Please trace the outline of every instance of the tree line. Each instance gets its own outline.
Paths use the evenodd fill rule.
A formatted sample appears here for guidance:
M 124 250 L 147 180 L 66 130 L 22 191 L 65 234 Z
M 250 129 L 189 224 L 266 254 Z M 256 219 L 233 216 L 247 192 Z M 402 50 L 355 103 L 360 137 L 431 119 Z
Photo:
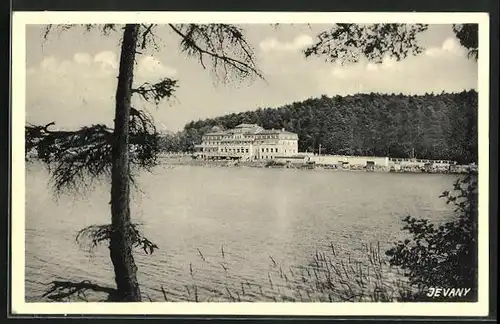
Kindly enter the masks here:
M 181 132 L 162 135 L 160 143 L 162 150 L 176 152 L 188 152 L 193 150 L 193 145 L 201 142 L 202 135 L 217 127 L 224 129 L 230 129 L 241 123 L 256 123 L 267 129 L 285 129 L 299 134 L 299 151 L 318 153 L 321 145 L 321 154 L 368 155 L 407 158 L 415 154 L 416 158 L 453 160 L 462 163 L 477 162 L 477 121 L 478 95 L 475 90 L 456 93 L 427 94 L 422 95 L 384 94 L 373 93 L 329 97 L 325 95 L 290 104 L 277 108 L 269 108 L 226 115 L 187 123 Z

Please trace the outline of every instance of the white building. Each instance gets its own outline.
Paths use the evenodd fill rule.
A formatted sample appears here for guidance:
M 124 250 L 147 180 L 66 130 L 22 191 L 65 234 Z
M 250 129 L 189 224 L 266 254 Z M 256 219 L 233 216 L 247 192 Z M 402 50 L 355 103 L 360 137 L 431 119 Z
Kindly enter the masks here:
M 201 144 L 195 146 L 198 157 L 208 159 L 230 159 L 253 160 L 268 160 L 294 155 L 298 153 L 298 135 L 283 129 L 279 130 L 272 129 L 268 130 L 261 127 L 255 124 L 240 124 L 233 129 L 227 130 L 219 130 L 203 135 Z

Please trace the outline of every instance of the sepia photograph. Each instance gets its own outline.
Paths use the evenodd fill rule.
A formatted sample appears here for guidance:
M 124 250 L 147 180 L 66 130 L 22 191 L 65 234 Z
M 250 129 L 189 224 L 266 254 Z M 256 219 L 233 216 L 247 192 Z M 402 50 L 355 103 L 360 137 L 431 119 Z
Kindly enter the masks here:
M 483 14 L 349 14 L 259 15 L 255 13 L 214 13 L 195 17 L 195 13 L 130 14 L 126 13 L 15 13 L 14 18 L 14 79 L 13 122 L 25 131 L 15 133 L 13 192 L 13 303 L 21 310 L 60 309 L 62 313 L 107 312 L 101 305 L 117 305 L 122 311 L 139 313 L 156 305 L 158 312 L 272 314 L 299 314 L 296 303 L 312 309 L 307 314 L 356 314 L 397 311 L 412 315 L 425 314 L 425 307 L 448 314 L 481 314 L 487 310 L 488 286 L 488 16 Z M 415 306 L 395 310 L 394 304 Z

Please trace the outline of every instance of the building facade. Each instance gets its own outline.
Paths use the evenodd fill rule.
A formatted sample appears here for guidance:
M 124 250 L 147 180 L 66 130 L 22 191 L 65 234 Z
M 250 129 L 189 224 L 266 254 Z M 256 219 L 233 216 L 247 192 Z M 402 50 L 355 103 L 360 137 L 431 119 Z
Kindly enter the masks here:
M 265 129 L 255 124 L 240 124 L 233 129 L 225 130 L 217 130 L 203 135 L 201 144 L 195 145 L 196 155 L 201 158 L 208 159 L 229 159 L 252 160 L 271 160 L 280 157 L 291 156 L 298 153 L 298 135 L 285 130 Z

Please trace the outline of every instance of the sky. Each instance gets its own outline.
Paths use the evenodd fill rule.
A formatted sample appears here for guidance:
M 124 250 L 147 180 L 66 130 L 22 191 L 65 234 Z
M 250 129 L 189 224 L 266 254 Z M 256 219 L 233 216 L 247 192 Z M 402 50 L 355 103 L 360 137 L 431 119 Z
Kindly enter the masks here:
M 379 65 L 363 61 L 353 65 L 341 66 L 316 57 L 305 58 L 301 50 L 313 43 L 319 32 L 329 29 L 330 25 L 283 25 L 277 26 L 252 24 L 243 26 L 247 40 L 254 50 L 257 64 L 266 81 L 258 79 L 224 84 L 215 82 L 209 69 L 204 69 L 195 58 L 189 57 L 179 51 L 179 38 L 166 26 L 158 26 L 156 32 L 159 48 L 147 50 L 138 55 L 134 81 L 136 86 L 146 82 L 154 82 L 165 76 L 179 80 L 175 97 L 156 106 L 134 98 L 133 106 L 148 110 L 154 118 L 159 131 L 179 131 L 189 121 L 262 108 L 277 107 L 293 102 L 325 95 L 329 96 L 371 92 L 415 94 L 450 92 L 477 89 L 478 70 L 476 61 L 467 59 L 466 53 L 455 38 L 450 25 L 431 25 L 428 30 L 419 36 L 419 42 L 425 49 L 423 54 L 397 62 L 388 59 Z M 114 101 L 119 54 L 120 32 L 105 36 L 97 31 L 86 32 L 78 27 L 59 33 L 53 32 L 46 41 L 43 37 L 44 25 L 28 25 L 26 31 L 26 122 L 36 124 L 45 124 L 54 121 L 57 128 L 72 129 L 87 125 L 102 123 L 111 126 L 114 115 Z

